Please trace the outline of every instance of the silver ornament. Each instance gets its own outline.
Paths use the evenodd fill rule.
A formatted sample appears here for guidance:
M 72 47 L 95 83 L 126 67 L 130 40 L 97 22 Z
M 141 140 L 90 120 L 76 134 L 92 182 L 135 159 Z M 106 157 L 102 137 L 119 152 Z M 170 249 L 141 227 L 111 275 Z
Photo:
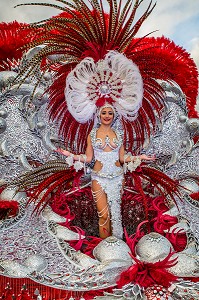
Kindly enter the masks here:
M 41 106 L 47 102 L 48 102 L 48 98 L 47 94 L 44 91 L 44 90 L 38 88 L 33 96 L 32 103 L 37 106 Z
M 145 262 L 150 263 L 154 263 L 164 259 L 165 258 L 169 255 L 171 248 L 173 251 L 173 247 L 171 243 L 165 237 L 160 234 L 155 232 L 150 232 L 152 233 L 147 234 L 140 239 L 135 248 L 136 254 L 138 259 Z
M 123 241 L 113 236 L 110 236 L 103 240 L 94 248 L 93 253 L 94 257 L 100 261 L 102 262 L 114 260 L 118 259 L 119 260 L 131 261 L 131 258 L 129 253 L 131 253 L 131 251 L 127 244 Z
M 183 115 L 181 115 L 180 117 L 179 115 L 179 120 L 181 123 L 185 123 L 188 119 L 188 117 Z
M 43 77 L 45 81 L 49 81 L 53 78 L 52 77 L 51 73 L 47 72 L 48 73 L 45 73 Z
M 1 71 L 0 74 L 0 89 L 3 89 L 10 85 L 15 79 L 18 74 L 16 72 L 12 71 Z
M 5 119 L 8 115 L 8 112 L 6 110 L 2 109 L 0 111 L 0 117 Z
M 110 88 L 108 84 L 104 83 L 102 83 L 99 87 L 99 92 L 103 95 L 109 94 L 110 92 Z
M 24 261 L 24 265 L 26 266 L 33 271 L 35 271 L 39 272 L 43 270 L 47 267 L 47 261 L 45 257 L 37 254 L 33 254 L 31 255 Z
M 182 145 L 185 146 L 187 146 L 187 141 L 185 139 L 183 142 L 182 140 Z
M 41 130 L 43 130 L 46 126 L 47 125 L 43 122 L 38 122 L 37 124 L 37 128 Z
M 185 125 L 186 125 L 186 128 L 189 132 L 194 133 L 199 132 L 199 118 L 192 118 L 188 120 Z
M 0 134 L 4 132 L 6 129 L 7 125 L 5 120 L 1 117 L 0 118 Z

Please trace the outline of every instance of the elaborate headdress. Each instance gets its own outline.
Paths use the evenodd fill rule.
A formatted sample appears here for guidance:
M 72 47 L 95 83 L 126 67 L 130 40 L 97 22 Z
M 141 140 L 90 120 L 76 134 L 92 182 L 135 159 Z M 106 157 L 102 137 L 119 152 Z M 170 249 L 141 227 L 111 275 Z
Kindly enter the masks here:
M 138 68 L 131 60 L 127 59 L 124 55 L 114 51 L 110 51 L 103 60 L 99 60 L 96 64 L 92 58 L 85 58 L 75 67 L 73 71 L 68 74 L 66 81 L 65 95 L 69 111 L 76 120 L 81 123 L 84 123 L 92 119 L 97 107 L 103 106 L 106 101 L 112 104 L 122 117 L 130 121 L 134 120 L 141 105 L 143 96 L 143 83 L 141 75 Z
M 28 44 L 27 48 L 43 44 L 45 45 L 32 59 L 28 70 L 26 66 L 19 76 L 29 75 L 41 64 L 43 71 L 50 69 L 54 71 L 54 81 L 49 91 L 50 95 L 49 109 L 51 118 L 60 120 L 60 130 L 63 136 L 71 146 L 72 150 L 81 152 L 85 150 L 86 142 L 86 137 L 93 125 L 93 116 L 97 108 L 107 102 L 111 103 L 120 115 L 124 131 L 124 137 L 127 150 L 139 149 L 147 136 L 149 137 L 156 127 L 156 118 L 161 116 L 164 105 L 164 91 L 158 80 L 174 81 L 181 86 L 187 98 L 187 105 L 192 117 L 196 114 L 193 108 L 197 95 L 198 88 L 197 69 L 193 61 L 185 51 L 164 37 L 158 38 L 134 38 L 143 22 L 150 14 L 154 7 L 151 1 L 148 7 L 141 17 L 133 24 L 136 12 L 143 0 L 136 0 L 134 2 L 130 0 L 124 1 L 108 0 L 109 13 L 105 13 L 104 6 L 101 0 L 90 1 L 88 5 L 82 0 L 74 0 L 69 2 L 62 0 L 54 0 L 65 5 L 63 7 L 55 4 L 31 3 L 31 5 L 43 5 L 55 7 L 63 11 L 60 15 L 30 26 L 33 34 L 38 33 L 38 37 L 33 42 Z M 74 140 L 78 131 L 78 141 Z

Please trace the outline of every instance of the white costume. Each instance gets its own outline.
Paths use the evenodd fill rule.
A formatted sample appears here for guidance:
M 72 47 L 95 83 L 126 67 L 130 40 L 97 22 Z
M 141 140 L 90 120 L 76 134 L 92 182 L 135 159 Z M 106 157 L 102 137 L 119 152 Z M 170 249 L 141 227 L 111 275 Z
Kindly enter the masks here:
M 103 216 L 106 212 L 110 213 L 110 217 L 112 226 L 112 235 L 113 235 L 119 238 L 123 238 L 123 232 L 121 212 L 121 194 L 123 179 L 123 168 L 116 166 L 116 162 L 119 161 L 119 150 L 123 143 L 122 135 L 119 131 L 115 131 L 116 137 L 111 142 L 108 136 L 105 139 L 104 144 L 101 139 L 97 138 L 97 130 L 95 127 L 90 134 L 93 148 L 94 152 L 94 157 L 95 161 L 99 161 L 103 164 L 101 170 L 97 171 L 92 170 L 91 176 L 92 180 L 96 180 L 101 187 L 101 189 L 92 193 L 95 201 L 97 196 L 105 192 L 107 196 L 107 206 L 104 207 L 102 211 L 99 212 L 99 216 Z M 104 151 L 107 146 L 111 148 L 111 151 Z M 106 222 L 100 226 L 103 226 Z

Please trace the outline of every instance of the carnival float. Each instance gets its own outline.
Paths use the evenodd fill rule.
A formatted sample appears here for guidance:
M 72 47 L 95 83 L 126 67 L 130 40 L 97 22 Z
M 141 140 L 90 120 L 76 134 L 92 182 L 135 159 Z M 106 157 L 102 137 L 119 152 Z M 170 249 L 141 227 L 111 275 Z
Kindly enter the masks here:
M 194 62 L 186 51 L 165 37 L 154 38 L 149 35 L 137 38 L 137 34 L 142 24 L 154 9 L 155 4 L 151 2 L 145 12 L 137 18 L 137 12 L 142 10 L 142 0 L 128 1 L 107 0 L 108 11 L 104 9 L 104 1 L 98 0 L 89 1 L 77 0 L 69 1 L 53 0 L 49 3 L 39 3 L 21 4 L 48 6 L 60 9 L 60 15 L 30 24 L 16 22 L 0 24 L 0 182 L 0 253 L 1 294 L 3 299 L 57 299 L 160 299 L 199 299 L 199 216 L 199 160 L 199 124 L 198 113 L 195 108 L 198 91 L 198 72 Z M 98 128 L 99 112 L 104 107 L 113 107 L 115 115 L 113 129 L 117 132 L 122 132 L 121 137 L 127 156 L 137 158 L 141 154 L 157 156 L 154 161 L 124 161 L 122 172 L 125 181 L 120 198 L 123 233 L 118 237 L 114 230 L 104 240 L 99 236 L 97 208 L 91 189 L 91 178 L 95 161 L 87 162 L 83 154 L 86 150 L 87 136 Z M 112 202 L 117 198 L 116 185 L 111 183 L 107 188 Z M 56 151 L 60 147 L 74 154 L 67 157 Z M 111 212 L 113 219 L 114 207 Z M 80 159 L 74 160 L 74 155 Z

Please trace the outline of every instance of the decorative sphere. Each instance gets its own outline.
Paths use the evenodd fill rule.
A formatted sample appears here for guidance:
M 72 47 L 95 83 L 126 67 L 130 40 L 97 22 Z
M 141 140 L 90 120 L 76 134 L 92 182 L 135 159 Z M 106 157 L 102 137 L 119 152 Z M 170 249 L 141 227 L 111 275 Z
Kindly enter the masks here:
M 188 119 L 188 117 L 183 115 L 181 115 L 180 117 L 179 115 L 179 120 L 181 123 L 185 123 Z
M 46 125 L 44 122 L 38 122 L 37 124 L 37 128 L 42 130 L 43 129 L 47 126 Z
M 0 112 L 0 117 L 2 118 L 6 118 L 8 115 L 7 111 L 3 109 L 1 109 Z
M 113 236 L 110 236 L 103 240 L 94 248 L 93 253 L 94 257 L 100 261 L 102 262 L 116 260 L 122 260 L 127 261 L 131 260 L 129 253 L 131 253 L 131 251 L 127 244 L 123 241 Z
M 110 88 L 108 84 L 104 83 L 100 85 L 99 90 L 101 94 L 106 95 L 104 94 L 109 94 L 110 92 Z
M 50 72 L 48 72 L 43 75 L 45 76 L 43 76 L 45 81 L 50 81 L 52 78 L 52 76 Z
M 0 118 L 0 134 L 4 132 L 6 129 L 7 125 L 5 120 L 1 117 Z
M 199 133 L 199 119 L 195 118 L 193 118 L 189 119 L 186 123 L 186 127 L 188 131 L 194 133 L 198 131 Z
M 183 147 L 184 146 L 187 146 L 187 141 L 186 140 L 182 142 Z
M 44 94 L 44 91 L 42 90 L 37 89 L 39 90 L 34 94 L 33 98 L 32 103 L 37 106 L 41 106 L 47 102 L 48 100 L 47 94 Z
M 144 293 L 146 297 L 146 300 L 172 300 L 170 292 L 162 286 L 160 285 L 154 284 L 154 285 L 147 288 L 146 289 Z
M 24 263 L 26 266 L 34 271 L 37 271 L 38 272 L 46 268 L 47 266 L 47 262 L 45 258 L 46 257 L 40 256 L 42 255 L 33 254 L 29 256 L 24 262 Z
M 29 78 L 27 78 L 23 81 L 27 84 L 31 83 L 31 79 Z
M 168 271 L 173 274 L 180 277 L 197 277 L 198 279 L 198 255 L 191 255 L 184 252 L 186 251 L 182 251 L 177 253 L 172 256 L 173 259 L 177 258 L 177 264 L 169 268 Z
M 0 89 L 5 88 L 11 84 L 14 80 L 18 74 L 16 72 L 12 71 L 1 71 L 0 74 Z
M 173 251 L 173 247 L 169 240 L 160 234 L 155 232 L 150 232 L 152 233 L 147 234 L 140 239 L 135 248 L 136 254 L 138 258 L 142 261 L 149 263 L 154 263 L 164 259 L 165 258 L 169 255 L 171 248 Z

